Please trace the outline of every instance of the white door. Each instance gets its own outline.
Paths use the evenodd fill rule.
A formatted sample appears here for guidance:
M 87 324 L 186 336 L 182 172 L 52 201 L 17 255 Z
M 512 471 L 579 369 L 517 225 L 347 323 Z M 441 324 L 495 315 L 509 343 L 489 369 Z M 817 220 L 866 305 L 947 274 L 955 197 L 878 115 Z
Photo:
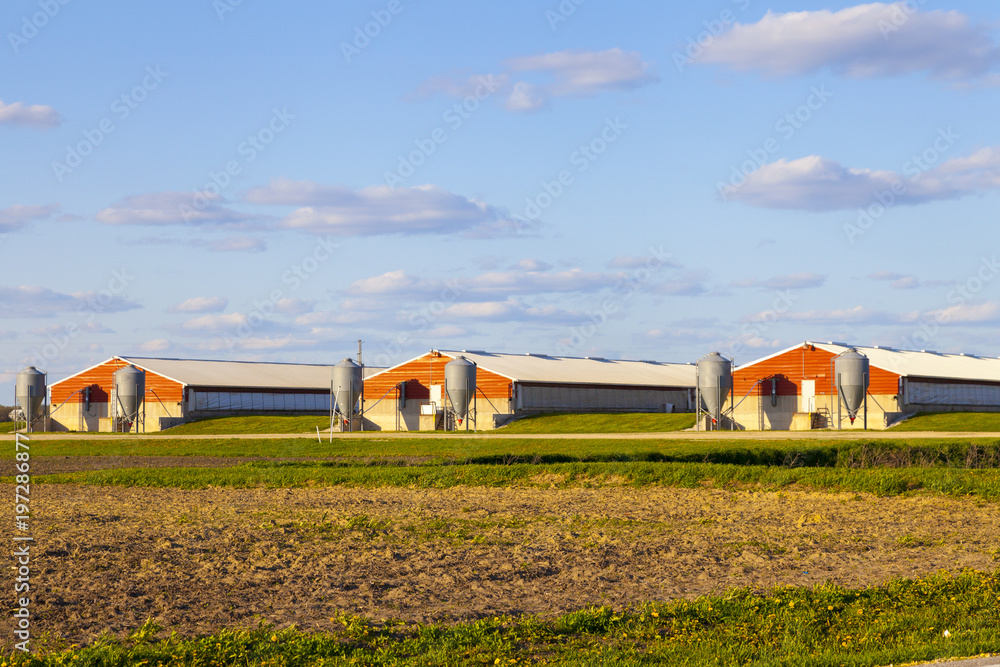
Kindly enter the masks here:
M 802 380 L 801 385 L 800 412 L 805 412 L 810 413 L 815 412 L 815 380 Z

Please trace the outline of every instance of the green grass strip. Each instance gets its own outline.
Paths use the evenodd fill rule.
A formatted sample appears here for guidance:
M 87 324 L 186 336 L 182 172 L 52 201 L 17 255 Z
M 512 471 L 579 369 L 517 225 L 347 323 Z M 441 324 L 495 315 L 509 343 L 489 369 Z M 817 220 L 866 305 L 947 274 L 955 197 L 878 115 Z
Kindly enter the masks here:
M 328 429 L 330 425 L 329 415 L 324 416 L 287 414 L 282 415 L 240 416 L 211 418 L 195 421 L 180 425 L 159 433 L 167 437 L 174 435 L 219 435 L 242 434 L 276 434 L 309 433 L 314 432 L 317 428 Z
M 920 438 L 896 440 L 861 439 L 848 441 L 830 440 L 796 440 L 750 441 L 745 440 L 593 439 L 389 438 L 349 438 L 319 442 L 313 439 L 244 439 L 226 438 L 198 440 L 160 439 L 132 440 L 43 440 L 32 445 L 32 456 L 210 456 L 233 457 L 323 457 L 347 459 L 368 459 L 411 458 L 423 463 L 434 462 L 488 464 L 592 462 L 698 462 L 801 467 L 960 467 L 977 468 L 1000 467 L 1000 440 L 987 438 L 969 439 L 942 439 Z
M 973 496 L 992 501 L 1000 500 L 1000 469 L 902 468 L 897 469 L 799 468 L 693 463 L 590 463 L 434 466 L 361 466 L 251 463 L 227 468 L 193 468 L 119 469 L 40 476 L 34 476 L 34 483 L 66 483 L 107 486 L 203 489 L 211 486 L 237 488 L 300 488 L 313 486 L 451 488 L 458 486 L 503 487 L 514 485 L 571 488 L 611 485 L 624 485 L 636 487 L 696 487 L 707 484 L 725 488 L 752 486 L 766 490 L 781 490 L 792 485 L 815 490 L 871 493 L 883 497 L 922 491 L 957 496 Z
M 520 419 L 502 428 L 499 433 L 532 434 L 588 433 L 641 433 L 678 431 L 695 427 L 695 416 L 691 414 L 625 413 L 618 414 L 598 413 L 549 413 Z
M 1000 413 L 950 412 L 942 412 L 938 413 L 923 413 L 911 418 L 892 428 L 895 431 L 940 431 L 963 432 L 1000 432 Z
M 804 667 L 842 665 L 857 667 L 906 663 L 1000 651 L 1000 580 L 995 573 L 966 572 L 957 576 L 935 575 L 915 580 L 900 579 L 858 591 L 827 584 L 806 588 L 779 588 L 761 594 L 741 588 L 723 595 L 665 603 L 648 603 L 621 611 L 606 607 L 590 608 L 548 620 L 530 616 L 502 616 L 451 625 L 417 625 L 395 622 L 375 623 L 364 617 L 340 615 L 329 632 L 305 633 L 292 628 L 279 631 L 265 625 L 247 630 L 223 630 L 209 637 L 186 639 L 175 635 L 156 641 L 158 628 L 149 622 L 124 641 L 106 637 L 87 647 L 45 651 L 39 655 L 14 654 L 8 659 L 12 665 L 191 666 L 199 665 L 296 667 L 310 665 L 619 665 L 627 667 L 645 665 L 763 665 Z

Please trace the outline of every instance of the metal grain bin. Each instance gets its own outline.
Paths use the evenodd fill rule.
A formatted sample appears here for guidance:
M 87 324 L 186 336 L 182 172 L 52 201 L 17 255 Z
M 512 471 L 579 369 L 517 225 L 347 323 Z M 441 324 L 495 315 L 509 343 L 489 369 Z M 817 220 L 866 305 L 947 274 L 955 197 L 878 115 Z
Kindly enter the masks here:
M 733 385 L 732 372 L 732 362 L 717 352 L 713 352 L 701 358 L 697 363 L 697 380 L 699 393 L 705 409 L 714 419 L 719 420 L 722 408 L 728 398 Z
M 26 420 L 29 424 L 40 416 L 41 408 L 46 396 L 46 375 L 38 370 L 33 365 L 19 372 L 16 377 L 15 397 L 18 405 L 22 411 Z
M 834 369 L 837 389 L 847 408 L 848 415 L 853 423 L 864 402 L 865 397 L 869 384 L 869 359 L 853 348 L 835 358 Z
M 346 417 L 352 417 L 355 413 L 363 388 L 363 368 L 351 359 L 347 358 L 338 363 L 333 369 L 333 388 L 336 411 Z
M 467 418 L 470 405 L 475 394 L 477 383 L 477 365 L 462 356 L 458 356 L 452 361 L 445 365 L 445 383 L 447 396 L 454 410 L 457 419 L 462 420 Z
M 139 412 L 145 393 L 145 372 L 137 368 L 133 364 L 120 369 L 114 373 L 114 383 L 119 404 L 122 411 L 122 416 L 129 424 L 137 421 Z

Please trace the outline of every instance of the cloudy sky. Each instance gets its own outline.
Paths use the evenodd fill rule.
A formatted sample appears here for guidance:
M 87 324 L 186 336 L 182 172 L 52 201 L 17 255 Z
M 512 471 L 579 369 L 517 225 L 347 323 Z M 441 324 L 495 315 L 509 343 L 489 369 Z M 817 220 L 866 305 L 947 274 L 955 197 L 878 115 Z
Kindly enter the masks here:
M 346 3 L 189 0 L 161 3 L 10 0 L 0 10 L 0 141 L 4 147 L 0 193 L 0 372 L 0 392 L 12 399 L 13 373 L 31 363 L 50 372 L 50 382 L 116 354 L 334 363 L 363 343 L 368 364 L 391 365 L 435 347 L 686 361 L 718 349 L 742 363 L 809 338 L 1000 356 L 1000 262 L 995 224 L 1000 184 L 1000 6 L 984 0 L 864 4 L 741 0 L 684 3 L 571 0 L 490 2 L 379 0 Z

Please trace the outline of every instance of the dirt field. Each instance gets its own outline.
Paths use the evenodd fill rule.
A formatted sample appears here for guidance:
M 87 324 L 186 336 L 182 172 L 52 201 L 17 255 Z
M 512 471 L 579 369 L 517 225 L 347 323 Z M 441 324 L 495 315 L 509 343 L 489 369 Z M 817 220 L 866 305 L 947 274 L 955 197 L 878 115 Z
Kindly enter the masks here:
M 84 643 L 106 630 L 122 633 L 152 618 L 166 628 L 185 634 L 208 633 L 225 626 L 255 625 L 259 617 L 282 627 L 293 622 L 303 629 L 330 628 L 338 611 L 424 622 L 526 612 L 551 615 L 601 603 L 623 607 L 643 601 L 695 596 L 737 586 L 807 585 L 828 580 L 859 587 L 900 575 L 917 576 L 940 570 L 994 569 L 1000 543 L 1000 505 L 931 497 L 881 499 L 851 494 L 730 492 L 719 490 L 605 488 L 560 490 L 554 488 L 414 490 L 410 489 L 174 490 L 38 485 L 32 488 L 35 545 L 32 569 L 36 630 Z

